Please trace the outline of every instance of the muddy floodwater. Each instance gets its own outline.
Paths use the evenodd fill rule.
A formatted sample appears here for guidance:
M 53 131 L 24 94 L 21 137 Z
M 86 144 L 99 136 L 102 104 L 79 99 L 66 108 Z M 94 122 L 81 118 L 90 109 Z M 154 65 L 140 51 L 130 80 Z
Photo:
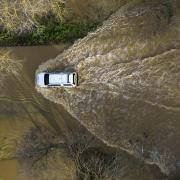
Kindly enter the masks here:
M 56 106 L 43 98 L 35 91 L 34 86 L 34 75 L 38 65 L 47 60 L 54 57 L 61 52 L 70 45 L 67 44 L 63 44 L 54 46 L 28 47 L 17 47 L 1 48 L 0 50 L 10 51 L 11 56 L 13 57 L 14 61 L 21 60 L 23 65 L 22 73 L 20 79 L 21 85 L 16 78 L 11 77 L 7 77 L 6 81 L 3 85 L 3 89 L 1 89 L 0 98 L 0 179 L 5 180 L 19 180 L 21 172 L 19 171 L 18 164 L 17 160 L 14 158 L 16 149 L 16 145 L 21 136 L 30 128 L 34 126 L 37 121 L 46 122 L 60 133 L 69 129 L 76 126 L 74 122 L 72 117 L 60 106 L 56 105 Z M 23 179 L 27 179 L 24 176 Z
M 68 67 L 78 72 L 79 80 L 78 78 L 79 86 L 71 89 L 48 89 L 37 87 L 37 90 L 46 98 L 61 105 L 93 134 L 109 146 L 119 148 L 143 159 L 148 163 L 155 164 L 160 168 L 162 172 L 169 176 L 179 176 L 180 168 L 180 100 L 180 8 L 179 1 L 168 1 L 170 4 L 164 4 L 164 1 L 142 1 L 138 3 L 132 1 L 118 10 L 113 14 L 98 28 L 93 32 L 89 33 L 86 37 L 76 42 L 69 48 L 54 59 L 48 61 L 40 66 L 37 72 L 48 70 L 52 71 L 59 69 L 64 70 Z
M 0 180 L 20 180 L 21 176 L 25 180 L 30 178 L 25 172 L 34 173 L 33 180 L 66 179 L 70 180 L 79 179 L 87 179 L 87 171 L 91 180 L 97 174 L 92 174 L 91 170 L 96 166 L 99 149 L 103 149 L 100 155 L 103 159 L 110 158 L 115 167 L 111 173 L 112 165 L 106 172 L 106 166 L 103 166 L 106 177 L 110 177 L 106 173 L 112 174 L 114 178 L 102 178 L 97 180 L 113 179 L 118 180 L 180 180 L 180 174 L 180 42 L 180 0 L 145 0 L 121 1 L 113 0 L 111 4 L 109 0 L 100 1 L 96 0 L 87 1 L 87 4 L 80 1 L 72 0 L 76 11 L 85 11 L 84 17 L 89 15 L 92 19 L 102 18 L 103 24 L 83 38 L 76 41 L 72 44 L 63 44 L 56 46 L 26 47 L 7 48 L 3 51 L 11 51 L 5 55 L 4 67 L 1 63 L 0 86 Z M 47 88 L 35 87 L 35 74 L 44 71 L 67 71 L 72 70 L 78 72 L 78 86 L 73 88 Z M 35 156 L 40 157 L 41 162 L 31 169 L 26 166 L 19 167 L 21 163 L 27 165 Z M 83 133 L 82 129 L 95 139 L 95 143 L 91 146 Z M 70 143 L 70 150 L 65 146 L 67 138 Z M 18 152 L 26 156 L 23 160 L 19 158 Z M 42 156 L 38 151 L 40 141 L 40 151 L 45 148 Z M 81 146 L 88 143 L 87 149 Z M 35 127 L 38 132 L 30 131 Z M 81 137 L 75 136 L 78 131 Z M 87 166 L 86 162 L 90 162 L 91 166 Z M 103 169 L 98 164 L 97 169 Z M 83 137 L 86 142 L 80 141 Z M 108 160 L 102 163 L 107 165 Z M 108 154 L 104 152 L 107 147 Z M 56 134 L 51 135 L 52 130 Z M 48 138 L 48 144 L 44 143 Z M 103 1 L 103 5 L 98 4 Z M 35 163 L 39 161 L 38 157 Z M 101 177 L 105 177 L 104 173 Z
M 9 180 L 7 179 L 14 180 L 19 180 L 18 173 L 18 164 L 16 160 L 3 160 L 1 161 L 0 162 L 0 173 L 2 180 Z

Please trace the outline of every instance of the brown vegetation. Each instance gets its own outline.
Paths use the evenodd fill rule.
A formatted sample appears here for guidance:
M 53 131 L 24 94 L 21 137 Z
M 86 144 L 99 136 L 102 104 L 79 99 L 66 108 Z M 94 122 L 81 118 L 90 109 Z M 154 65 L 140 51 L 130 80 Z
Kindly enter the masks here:
M 58 19 L 63 20 L 64 16 L 66 16 L 67 12 L 65 8 L 64 7 L 64 3 L 66 3 L 62 0 L 12 0 L 1 0 L 0 3 L 0 25 L 4 27 L 8 30 L 20 33 L 24 33 L 27 31 L 31 31 L 33 27 L 38 26 L 39 22 L 38 23 L 38 19 L 44 16 L 46 16 L 50 13 L 54 14 Z
M 68 174 L 68 179 L 73 179 L 76 175 L 76 179 L 94 179 L 99 180 L 110 179 L 114 179 L 115 173 L 115 167 L 110 168 L 115 162 L 115 154 L 110 154 L 104 153 L 94 147 L 96 146 L 96 140 L 89 134 L 79 134 L 75 137 L 68 140 L 69 141 L 63 142 L 62 140 L 53 130 L 48 127 L 42 126 L 38 128 L 32 128 L 23 138 L 21 142 L 18 146 L 17 156 L 22 164 L 25 175 L 34 178 L 34 177 L 43 179 L 55 177 L 53 178 L 67 179 L 63 176 L 67 172 L 61 172 L 67 170 L 72 172 Z M 62 161 L 67 162 L 63 165 Z M 38 175 L 41 174 L 41 176 Z
M 67 179 L 67 176 L 69 179 L 73 179 L 74 171 L 74 166 L 72 160 L 68 157 L 63 149 L 63 146 L 61 138 L 49 127 L 48 127 L 41 125 L 41 127 L 32 128 L 29 132 L 30 133 L 25 134 L 20 144 L 18 144 L 17 156 L 21 163 L 23 168 L 22 173 L 27 177 L 29 177 L 33 179 L 58 179 L 58 177 L 61 177 L 61 179 Z
M 63 105 L 71 115 L 84 125 L 87 129 L 109 146 L 120 148 L 143 159 L 150 164 L 154 163 L 161 169 L 163 173 L 169 176 L 176 176 L 180 171 L 179 160 L 180 152 L 179 133 L 180 125 L 179 121 L 180 113 L 179 109 L 180 95 L 179 87 L 180 67 L 180 44 L 177 40 L 180 36 L 180 16 L 179 1 L 152 1 L 139 1 L 139 3 L 129 3 L 115 13 L 94 32 L 82 39 L 78 41 L 71 47 L 56 58 L 45 63 L 39 67 L 38 71 L 65 69 L 66 67 L 70 67 L 79 73 L 79 86 L 74 89 L 49 89 L 37 88 L 46 98 L 56 103 Z
M 15 60 L 15 59 L 11 57 L 10 51 L 4 50 L 0 50 L 0 73 L 10 74 L 17 75 L 18 75 L 18 74 L 22 68 L 23 67 L 22 65 L 22 61 L 20 60 Z
M 76 16 L 76 19 L 79 18 L 87 19 L 91 21 L 101 21 L 105 19 L 111 14 L 114 12 L 120 7 L 126 4 L 128 0 L 110 0 L 112 1 L 106 0 L 69 0 L 68 3 L 68 7 L 71 7 L 72 11 Z
M 64 179 L 73 180 L 75 179 L 80 180 L 108 180 L 127 179 L 132 180 L 136 179 L 140 180 L 144 180 L 145 175 L 148 175 L 147 180 L 153 179 L 154 180 L 158 180 L 162 178 L 162 174 L 159 172 L 158 168 L 151 167 L 146 165 L 141 161 L 132 157 L 121 151 L 114 150 L 107 147 L 102 146 L 96 138 L 90 134 L 86 130 L 82 130 L 79 134 L 78 132 L 74 137 L 68 138 L 67 137 L 65 141 L 57 135 L 55 131 L 48 127 L 40 124 L 40 126 L 32 129 L 23 137 L 22 141 L 18 144 L 17 156 L 20 161 L 22 166 L 22 170 L 25 176 L 31 177 L 33 179 L 59 179 L 66 180 Z

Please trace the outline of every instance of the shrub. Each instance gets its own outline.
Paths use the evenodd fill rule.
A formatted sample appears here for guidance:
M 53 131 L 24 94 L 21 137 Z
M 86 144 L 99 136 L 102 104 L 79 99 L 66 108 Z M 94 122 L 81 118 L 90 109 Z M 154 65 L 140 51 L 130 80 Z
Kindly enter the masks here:
M 167 152 L 163 153 L 161 153 L 156 149 L 154 149 L 154 150 L 150 152 L 150 158 L 152 162 L 156 164 L 160 168 L 163 173 L 169 176 L 174 176 L 174 173 L 175 175 L 177 171 L 176 166 L 176 159 L 172 154 Z
M 19 160 L 22 167 L 22 174 L 27 177 L 27 176 L 31 178 L 32 179 L 42 180 L 55 179 L 73 179 L 75 174 L 73 161 L 66 155 L 66 153 L 63 148 L 64 148 L 62 141 L 61 143 L 61 139 L 56 133 L 56 132 L 49 127 L 42 125 L 41 126 L 41 127 L 38 126 L 31 129 L 28 133 L 24 135 L 22 141 L 18 144 L 17 149 L 17 156 Z
M 71 15 L 71 11 L 66 5 L 66 1 L 60 0 L 15 0 L 17 1 L 11 0 L 1 0 L 0 3 L 0 46 L 28 45 L 38 45 L 54 43 L 71 41 L 72 42 L 77 39 L 86 36 L 88 32 L 95 29 L 99 23 L 97 22 L 87 22 L 86 20 L 82 20 L 74 21 L 76 20 L 69 21 Z
M 29 45 L 41 45 L 54 43 L 63 42 L 72 42 L 77 39 L 86 36 L 88 32 L 93 30 L 97 27 L 99 23 L 87 22 L 78 22 L 60 23 L 54 20 L 55 21 L 48 21 L 47 19 L 48 24 L 43 23 L 37 27 L 33 29 L 33 31 L 32 32 L 21 35 L 17 35 L 12 33 L 5 30 L 4 31 L 0 31 L 0 46 Z
M 97 140 L 93 136 L 88 133 L 82 135 L 78 135 L 72 138 L 66 139 L 65 143 L 53 130 L 48 127 L 42 126 L 38 128 L 33 128 L 26 134 L 24 136 L 22 140 L 18 145 L 17 152 L 17 156 L 21 163 L 23 167 L 25 174 L 32 177 L 38 176 L 38 174 L 45 174 L 50 168 L 54 175 L 53 169 L 59 170 L 63 168 L 61 162 L 63 158 L 61 154 L 69 159 L 68 161 L 75 170 L 70 170 L 75 173 L 76 179 L 89 180 L 91 179 L 96 180 L 115 179 L 116 173 L 117 163 L 117 158 L 116 153 L 105 153 L 100 148 L 96 148 L 97 144 Z M 62 174 L 59 176 L 62 178 Z M 56 158 L 53 160 L 51 159 Z
M 129 179 L 135 179 L 144 180 L 144 176 L 148 180 L 154 179 L 155 180 L 163 179 L 165 176 L 159 172 L 159 169 L 155 166 L 146 165 L 144 162 L 137 159 L 120 150 L 110 148 L 105 146 L 102 142 L 92 135 L 82 127 L 75 133 L 70 137 L 65 137 L 64 139 L 61 137 L 53 130 L 49 127 L 40 124 L 35 128 L 31 129 L 27 134 L 25 134 L 22 140 L 18 145 L 17 156 L 21 162 L 22 168 L 26 175 L 30 176 L 33 179 L 38 179 L 42 180 L 47 179 L 54 179 L 85 180 L 106 180 Z
M 51 11 L 61 22 L 67 13 L 64 6 L 65 2 L 61 0 L 10 0 L 1 0 L 0 3 L 0 13 L 1 11 L 0 18 L 0 25 L 2 25 L 5 29 L 9 31 L 18 33 L 20 34 L 26 32 L 32 31 L 33 27 L 37 26 L 39 25 L 38 18 L 38 17 L 42 17 L 47 15 Z

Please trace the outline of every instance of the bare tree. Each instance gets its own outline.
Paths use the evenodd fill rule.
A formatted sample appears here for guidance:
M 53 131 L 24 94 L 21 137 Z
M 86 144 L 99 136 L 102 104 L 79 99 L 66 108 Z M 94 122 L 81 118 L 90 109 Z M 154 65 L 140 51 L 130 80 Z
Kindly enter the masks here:
M 62 139 L 53 129 L 48 126 L 42 124 L 38 126 L 33 128 L 23 136 L 22 140 L 17 146 L 17 156 L 22 166 L 22 173 L 26 176 L 30 177 L 33 179 L 59 179 L 57 178 L 63 179 L 67 179 L 67 177 L 71 180 L 74 178 L 75 170 L 73 161 L 68 156 L 65 150 L 65 145 Z
M 68 179 L 74 178 L 79 180 L 83 179 L 90 180 L 90 179 L 97 180 L 116 180 L 118 170 L 120 172 L 120 156 L 116 152 L 112 152 L 108 153 L 103 151 L 100 147 L 100 142 L 93 136 L 87 131 L 82 129 L 82 131 L 77 133 L 74 137 L 70 138 L 66 138 L 66 141 L 62 140 L 51 128 L 43 125 L 42 125 L 35 128 L 33 128 L 26 134 L 24 136 L 22 140 L 18 145 L 17 152 L 17 156 L 20 161 L 22 165 L 22 168 L 25 174 L 34 178 L 38 179 L 40 173 L 41 175 L 41 179 L 47 179 L 44 177 L 42 177 L 42 174 L 46 174 L 47 170 L 51 175 L 56 172 L 56 170 L 60 171 L 65 164 L 62 164 L 62 153 L 64 154 L 63 157 L 68 159 L 68 167 L 70 167 L 73 174 L 68 175 Z M 56 174 L 56 178 L 63 179 L 64 174 L 62 172 L 60 175 Z M 56 152 L 55 157 L 52 153 Z M 51 169 L 51 171 L 48 170 Z

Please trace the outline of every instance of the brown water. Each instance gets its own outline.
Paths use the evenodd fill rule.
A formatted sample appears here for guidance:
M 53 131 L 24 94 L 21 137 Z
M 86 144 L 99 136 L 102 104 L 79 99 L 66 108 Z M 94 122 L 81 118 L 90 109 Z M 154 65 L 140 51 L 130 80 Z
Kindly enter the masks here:
M 13 160 L 4 160 L 0 161 L 0 179 L 5 180 L 20 180 L 20 177 L 18 175 L 18 165 L 17 161 L 12 159 Z
M 156 163 L 164 173 L 168 174 L 180 171 L 179 161 L 180 153 L 180 107 L 180 40 L 180 7 L 179 1 L 171 1 L 173 4 L 164 4 L 164 1 L 158 0 L 152 1 L 134 1 L 121 8 L 112 15 L 95 31 L 89 34 L 84 38 L 80 40 L 53 60 L 47 62 L 40 66 L 37 71 L 63 69 L 69 67 L 78 72 L 79 80 L 79 86 L 71 89 L 53 89 L 37 88 L 44 96 L 52 101 L 61 104 L 74 117 L 78 120 L 94 135 L 110 146 L 123 149 L 144 159 L 150 163 Z
M 45 64 L 41 66 L 39 70 L 56 69 L 62 69 L 67 66 L 75 69 L 78 73 L 80 86 L 72 89 L 38 89 L 44 96 L 61 105 L 87 128 L 91 132 L 107 144 L 111 146 L 120 148 L 146 159 L 146 162 L 157 164 L 165 174 L 174 173 L 179 162 L 178 158 L 180 153 L 179 142 L 179 129 L 180 125 L 179 120 L 180 115 L 179 106 L 179 70 L 180 44 L 178 40 L 180 36 L 179 11 L 170 19 L 169 9 L 163 4 L 159 5 L 157 0 L 152 3 L 147 3 L 143 4 L 133 3 L 121 8 L 106 21 L 104 22 L 103 26 L 83 39 L 77 42 L 70 48 L 59 56 L 53 61 L 49 61 Z M 6 102 L 4 97 L 1 105 L 2 123 L 1 141 L 3 145 L 1 156 L 4 158 L 13 157 L 15 149 L 15 142 L 26 131 L 26 127 L 30 127 L 36 125 L 37 121 L 45 122 L 52 126 L 61 136 L 65 132 L 69 133 L 77 126 L 72 117 L 59 105 L 55 105 L 44 99 L 34 89 L 34 73 L 38 65 L 50 58 L 54 58 L 62 50 L 52 46 L 50 47 L 30 47 L 12 49 L 12 53 L 16 58 L 28 60 L 24 63 L 23 73 L 23 77 L 15 78 L 10 78 L 5 88 L 10 101 Z M 17 124 L 10 126 L 14 116 L 19 117 Z M 7 133 L 3 121 L 11 122 L 7 125 Z M 10 167 L 15 167 L 14 163 L 8 162 Z M 21 118 L 21 125 L 17 125 Z M 0 174 L 4 178 L 10 178 Z M 17 174 L 17 170 L 12 171 Z M 4 168 L 6 165 L 0 165 Z M 7 161 L 2 161 L 3 164 Z M 8 171 L 3 169 L 4 172 Z
M 63 132 L 67 131 L 69 132 L 76 126 L 74 122 L 72 117 L 60 106 L 50 102 L 46 100 L 39 94 L 35 91 L 34 86 L 34 75 L 38 65 L 47 60 L 53 58 L 69 45 L 67 44 L 62 44 L 57 46 L 25 47 L 19 47 L 5 48 L 11 51 L 11 55 L 14 59 L 14 60 L 18 59 L 23 60 L 23 67 L 21 77 L 18 79 L 13 77 L 7 78 L 8 82 L 4 84 L 3 91 L 1 88 L 0 109 L 0 142 L 1 146 L 0 151 L 0 179 L 7 180 L 14 180 L 19 179 L 18 162 L 14 159 L 16 148 L 16 144 L 23 134 L 36 124 L 36 122 L 46 123 L 53 127 L 59 134 L 63 136 Z

